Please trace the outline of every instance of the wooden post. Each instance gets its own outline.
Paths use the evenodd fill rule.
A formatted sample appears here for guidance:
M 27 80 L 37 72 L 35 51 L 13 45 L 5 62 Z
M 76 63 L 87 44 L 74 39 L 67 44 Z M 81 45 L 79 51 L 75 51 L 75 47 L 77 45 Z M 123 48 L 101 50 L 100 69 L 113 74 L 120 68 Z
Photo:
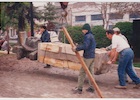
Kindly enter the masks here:
M 92 75 L 86 65 L 84 61 L 80 55 L 78 51 L 75 52 L 77 57 L 82 65 L 82 66 L 90 80 L 93 86 L 97 92 L 100 98 L 104 98 L 103 97 L 99 88 Z M 72 39 L 71 38 L 68 32 L 65 27 L 62 27 L 63 31 L 67 38 L 72 47 L 74 47 L 75 46 Z
M 6 30 L 7 34 L 6 33 L 7 43 L 7 53 L 8 55 L 10 51 L 9 38 L 9 31 L 7 26 Z

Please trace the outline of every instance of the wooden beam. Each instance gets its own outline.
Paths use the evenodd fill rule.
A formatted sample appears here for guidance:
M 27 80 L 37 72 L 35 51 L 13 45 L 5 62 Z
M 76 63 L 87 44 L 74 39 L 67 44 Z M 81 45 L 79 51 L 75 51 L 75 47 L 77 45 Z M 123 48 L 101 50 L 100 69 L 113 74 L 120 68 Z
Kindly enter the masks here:
M 80 63 L 79 60 L 76 55 L 75 52 L 72 51 L 71 46 L 70 44 L 60 43 L 39 43 L 38 48 L 38 56 L 53 58 L 54 59 L 64 61 L 64 60 L 67 61 L 65 60 L 70 61 L 76 63 Z M 108 55 L 106 50 L 101 49 L 97 49 L 96 47 L 95 51 L 94 66 L 94 74 L 97 75 L 103 74 L 108 72 L 113 66 L 112 64 L 110 65 L 106 64 L 106 63 L 109 59 Z M 49 51 L 44 48 L 48 45 L 51 45 L 49 46 L 50 50 Z M 82 58 L 83 54 L 83 51 L 79 51 L 79 52 Z M 59 53 L 59 48 L 61 48 L 60 52 Z
M 56 45 L 52 43 L 39 43 L 40 47 L 38 48 L 41 50 L 43 50 L 56 53 L 62 52 L 61 51 L 62 48 L 57 45 Z
M 38 56 L 38 61 L 43 63 L 51 65 L 55 67 L 66 68 L 75 70 L 79 70 L 81 68 L 81 64 L 72 62 L 71 61 L 63 60 L 56 59 L 48 57 L 43 58 L 45 57 L 43 56 Z
M 103 97 L 99 88 L 92 75 L 86 65 L 84 61 L 80 55 L 79 52 L 75 51 L 77 52 L 75 52 L 77 57 L 82 65 L 82 66 L 86 73 L 92 83 L 92 84 L 97 92 L 100 98 L 104 98 Z M 71 38 L 68 32 L 65 27 L 62 27 L 64 33 L 72 47 L 74 47 L 75 46 L 72 39 Z
M 71 49 L 71 45 L 59 42 L 55 43 L 51 43 L 47 42 L 48 43 L 39 43 L 38 48 L 38 49 L 51 52 L 56 53 L 66 53 L 64 54 L 68 53 L 67 54 L 75 55 L 75 54 Z M 81 50 L 80 54 L 82 55 L 83 53 Z

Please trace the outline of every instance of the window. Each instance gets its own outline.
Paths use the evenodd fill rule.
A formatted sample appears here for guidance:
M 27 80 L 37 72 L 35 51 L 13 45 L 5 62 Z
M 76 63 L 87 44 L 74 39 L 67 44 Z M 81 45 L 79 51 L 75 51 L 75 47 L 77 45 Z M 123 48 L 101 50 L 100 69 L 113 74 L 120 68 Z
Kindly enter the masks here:
M 114 13 L 110 13 L 109 16 L 111 20 L 116 19 L 123 19 L 123 15 L 122 14 Z
M 103 18 L 102 19 L 102 14 L 97 14 L 95 15 L 91 15 L 91 20 L 102 20 Z
M 77 22 L 82 21 L 86 21 L 86 16 L 75 16 L 75 21 Z
M 131 18 L 140 18 L 140 12 L 136 13 L 132 13 L 128 16 Z

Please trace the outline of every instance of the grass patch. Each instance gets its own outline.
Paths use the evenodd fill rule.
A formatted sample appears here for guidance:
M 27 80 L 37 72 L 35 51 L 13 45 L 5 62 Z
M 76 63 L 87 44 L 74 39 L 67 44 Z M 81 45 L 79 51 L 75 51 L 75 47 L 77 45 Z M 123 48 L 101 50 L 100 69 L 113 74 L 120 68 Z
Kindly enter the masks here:
M 138 63 L 134 63 L 135 68 L 136 67 L 139 67 L 140 69 L 140 63 L 136 62 Z
M 140 68 L 140 62 L 133 62 L 134 67 L 136 67 Z M 118 64 L 118 61 L 115 63 Z

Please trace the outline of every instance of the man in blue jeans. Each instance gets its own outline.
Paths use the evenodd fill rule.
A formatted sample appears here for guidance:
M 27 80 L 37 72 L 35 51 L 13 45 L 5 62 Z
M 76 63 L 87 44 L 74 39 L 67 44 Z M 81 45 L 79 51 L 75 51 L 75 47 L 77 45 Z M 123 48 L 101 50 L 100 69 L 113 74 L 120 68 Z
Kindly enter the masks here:
M 119 53 L 119 58 L 118 71 L 119 83 L 121 83 L 117 86 L 115 86 L 115 88 L 120 89 L 124 89 L 128 88 L 126 86 L 125 76 L 125 73 L 127 73 L 131 79 L 135 82 L 136 86 L 133 88 L 139 88 L 140 86 L 140 79 L 135 73 L 132 68 L 132 66 L 134 55 L 133 51 L 130 47 L 128 43 L 129 42 L 127 42 L 121 37 L 113 33 L 115 32 L 112 30 L 107 30 L 106 33 L 107 38 L 111 40 L 112 40 L 112 51 L 111 49 L 112 54 L 116 54 L 113 56 L 115 56 L 112 60 L 111 58 L 111 62 L 115 62 L 117 58 L 117 57 Z M 114 52 L 118 52 L 118 54 L 117 54 Z

